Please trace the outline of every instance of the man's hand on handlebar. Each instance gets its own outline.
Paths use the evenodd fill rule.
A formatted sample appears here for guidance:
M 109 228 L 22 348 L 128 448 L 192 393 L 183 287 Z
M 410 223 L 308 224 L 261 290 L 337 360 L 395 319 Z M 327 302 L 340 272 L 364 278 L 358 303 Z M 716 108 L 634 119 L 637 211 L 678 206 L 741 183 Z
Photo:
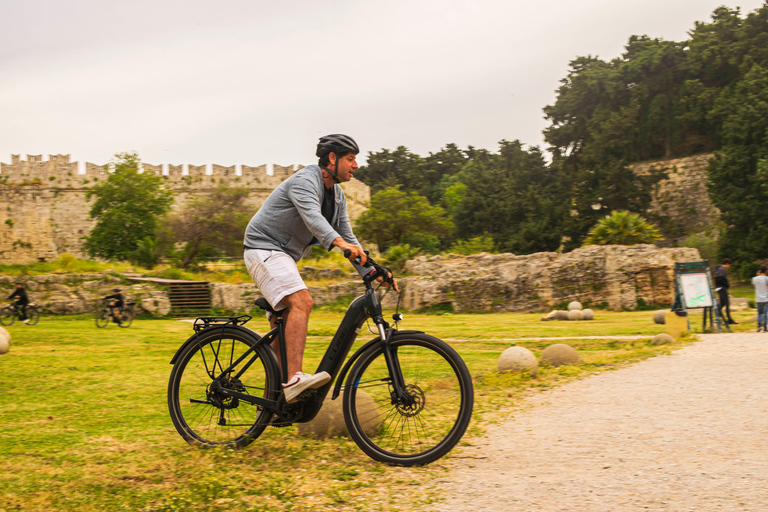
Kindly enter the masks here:
M 333 245 L 339 247 L 344 254 L 350 261 L 354 261 L 358 259 L 361 266 L 365 266 L 367 259 L 367 255 L 360 246 L 354 245 L 347 242 L 340 237 L 333 240 Z M 347 255 L 347 251 L 349 251 L 349 255 Z
M 355 258 L 353 252 L 349 249 L 343 249 L 344 256 L 350 260 L 362 266 L 375 267 L 374 272 L 379 273 L 375 280 L 384 286 L 388 286 L 392 285 L 395 291 L 400 291 L 396 281 L 393 277 L 392 273 L 388 269 L 377 264 L 372 260 L 368 258 L 364 260 L 359 257 Z M 363 256 L 367 256 L 367 252 L 363 252 Z M 386 277 L 382 274 L 386 271 Z M 368 275 L 372 277 L 370 273 Z

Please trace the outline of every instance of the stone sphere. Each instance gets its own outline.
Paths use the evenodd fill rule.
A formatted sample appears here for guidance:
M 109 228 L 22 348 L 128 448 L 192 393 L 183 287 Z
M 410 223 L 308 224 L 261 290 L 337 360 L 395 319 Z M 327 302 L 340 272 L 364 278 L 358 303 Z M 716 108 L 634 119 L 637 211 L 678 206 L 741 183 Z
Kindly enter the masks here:
M 10 347 L 10 338 L 5 336 L 3 333 L 0 333 L 0 355 L 6 354 L 9 351 Z
M 534 354 L 528 349 L 523 347 L 515 346 L 507 349 L 500 355 L 497 365 L 498 371 L 502 373 L 507 372 L 521 373 L 524 372 L 530 372 L 532 376 L 536 375 L 538 367 L 538 362 Z
M 569 311 L 568 312 L 568 320 L 583 320 L 584 318 L 584 313 L 580 310 L 574 309 Z
M 580 358 L 577 351 L 573 348 L 566 344 L 554 344 L 544 349 L 540 356 L 541 362 L 549 365 L 555 367 L 568 364 L 580 364 Z
M 656 324 L 665 324 L 665 316 L 667 312 L 667 310 L 659 310 L 655 312 L 654 311 L 653 319 Z
M 4 328 L 5 327 L 0 326 L 0 335 L 5 335 L 9 341 L 12 339 L 10 332 Z
M 568 304 L 568 309 L 569 311 L 576 310 L 580 310 L 582 309 L 582 305 L 581 303 L 577 301 L 573 301 Z
M 556 318 L 557 311 L 554 310 L 542 317 L 541 321 L 546 321 L 555 320 Z
M 568 320 L 568 311 L 564 311 L 561 310 L 557 311 L 556 312 L 555 318 L 558 320 Z
M 585 309 L 581 311 L 584 315 L 584 320 L 593 320 L 594 318 L 594 314 L 593 310 L 589 309 Z
M 653 345 L 658 345 L 675 342 L 674 338 L 670 334 L 662 333 L 657 335 L 652 338 L 650 343 Z
M 299 423 L 298 428 L 300 434 L 309 436 L 319 439 L 349 434 L 344 419 L 342 405 L 343 397 L 339 396 L 336 400 L 326 399 L 321 409 L 315 418 L 309 422 Z M 356 397 L 358 417 L 365 432 L 369 436 L 374 434 L 381 421 L 380 415 L 376 404 L 371 396 L 363 391 L 357 390 Z

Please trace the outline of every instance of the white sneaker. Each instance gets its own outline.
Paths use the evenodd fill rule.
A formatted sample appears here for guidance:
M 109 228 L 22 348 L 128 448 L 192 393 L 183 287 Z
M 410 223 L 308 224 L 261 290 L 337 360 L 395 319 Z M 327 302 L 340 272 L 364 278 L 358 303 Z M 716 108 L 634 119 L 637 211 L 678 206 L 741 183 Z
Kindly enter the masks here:
M 285 395 L 286 403 L 294 403 L 302 392 L 309 389 L 315 389 L 322 386 L 330 381 L 331 377 L 328 373 L 323 371 L 313 375 L 301 372 L 297 372 L 291 380 L 287 383 L 282 384 Z

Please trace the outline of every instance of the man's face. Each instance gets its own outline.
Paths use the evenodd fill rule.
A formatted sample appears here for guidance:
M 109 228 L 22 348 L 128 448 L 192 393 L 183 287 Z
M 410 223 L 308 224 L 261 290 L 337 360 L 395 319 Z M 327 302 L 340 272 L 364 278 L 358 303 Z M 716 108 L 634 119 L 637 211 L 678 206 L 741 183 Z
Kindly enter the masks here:
M 24 286 L 21 284 L 16 284 L 16 288 L 19 289 L 20 289 Z
M 722 265 L 725 269 L 729 269 L 731 265 L 729 262 L 728 264 L 724 264 Z
M 359 168 L 356 159 L 356 155 L 350 152 L 339 159 L 337 177 L 340 182 L 347 182 L 351 180 L 355 171 Z M 331 169 L 334 170 L 334 164 L 333 159 L 336 155 L 331 153 Z

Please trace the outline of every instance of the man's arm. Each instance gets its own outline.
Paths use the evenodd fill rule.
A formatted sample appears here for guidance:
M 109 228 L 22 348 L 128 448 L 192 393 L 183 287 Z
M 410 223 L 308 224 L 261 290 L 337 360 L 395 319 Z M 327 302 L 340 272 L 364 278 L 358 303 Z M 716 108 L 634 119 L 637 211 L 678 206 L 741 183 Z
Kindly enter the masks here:
M 292 183 L 288 193 L 289 198 L 297 210 L 305 224 L 312 234 L 326 249 L 330 250 L 335 240 L 341 236 L 339 235 L 322 215 L 318 191 L 314 182 L 308 177 L 301 176 Z

